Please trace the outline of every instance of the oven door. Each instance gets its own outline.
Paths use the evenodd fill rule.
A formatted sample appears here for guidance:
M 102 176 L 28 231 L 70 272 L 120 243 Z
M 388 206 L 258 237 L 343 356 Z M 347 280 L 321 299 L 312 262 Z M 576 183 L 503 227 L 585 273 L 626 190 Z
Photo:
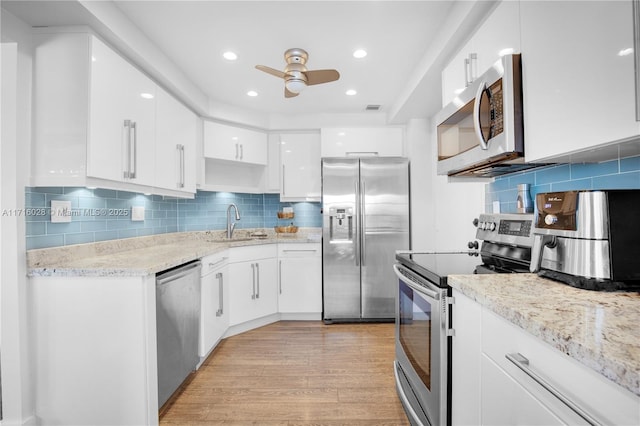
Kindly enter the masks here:
M 395 369 L 397 390 L 410 420 L 413 425 L 450 425 L 450 408 L 449 393 L 450 375 L 448 370 L 451 339 L 449 335 L 449 311 L 447 303 L 448 289 L 440 288 L 400 264 L 395 264 L 394 269 L 398 279 L 398 287 L 396 311 L 396 356 Z

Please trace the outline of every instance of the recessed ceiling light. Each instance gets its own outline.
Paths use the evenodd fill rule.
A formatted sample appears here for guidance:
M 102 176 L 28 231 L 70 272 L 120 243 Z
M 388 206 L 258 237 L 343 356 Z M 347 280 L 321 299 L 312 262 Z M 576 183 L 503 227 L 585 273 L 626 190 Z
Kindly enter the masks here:
M 237 54 L 231 51 L 227 51 L 223 53 L 223 57 L 228 60 L 231 61 L 233 61 L 237 59 Z
M 140 93 L 140 97 L 142 97 L 144 99 L 153 99 L 154 97 L 154 95 L 150 93 Z
M 251 90 L 247 92 L 247 95 L 251 97 L 255 97 L 259 95 L 258 94 L 256 91 L 252 90 Z
M 367 56 L 367 52 L 363 49 L 358 49 L 353 52 L 353 56 L 358 59 L 363 58 Z
M 353 89 L 350 89 L 346 91 L 345 94 L 349 96 L 353 96 L 357 94 L 357 91 Z

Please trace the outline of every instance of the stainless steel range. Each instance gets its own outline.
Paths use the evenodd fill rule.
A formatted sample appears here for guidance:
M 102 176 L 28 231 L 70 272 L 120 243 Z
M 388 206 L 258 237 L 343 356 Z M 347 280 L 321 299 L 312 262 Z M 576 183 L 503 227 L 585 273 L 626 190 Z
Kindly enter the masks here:
M 532 231 L 534 215 L 530 214 L 483 214 L 473 222 L 477 227 L 476 238 L 482 241 L 481 245 L 476 241 L 469 242 L 469 250 L 454 252 L 397 252 L 394 268 L 397 277 L 398 287 L 396 311 L 396 349 L 395 372 L 397 390 L 411 424 L 416 425 L 451 425 L 451 353 L 452 339 L 455 333 L 451 326 L 452 320 L 452 305 L 451 290 L 447 283 L 447 276 L 455 274 L 493 273 L 512 273 L 529 272 L 533 239 Z

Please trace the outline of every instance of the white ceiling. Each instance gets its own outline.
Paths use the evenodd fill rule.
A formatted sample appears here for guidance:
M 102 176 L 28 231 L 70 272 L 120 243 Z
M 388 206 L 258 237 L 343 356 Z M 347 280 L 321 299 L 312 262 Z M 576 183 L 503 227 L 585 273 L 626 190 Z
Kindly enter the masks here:
M 307 114 L 364 113 L 366 105 L 381 105 L 381 111 L 387 111 L 400 101 L 413 71 L 424 56 L 452 7 L 453 1 L 176 1 L 146 1 L 116 0 L 115 4 L 192 82 L 214 102 L 265 113 L 286 114 Z M 283 80 L 254 69 L 256 63 L 279 69 L 285 68 L 284 51 L 293 47 L 303 48 L 309 52 L 308 69 L 336 68 L 341 74 L 339 81 L 308 87 L 299 97 L 284 99 Z M 53 13 L 50 6 L 48 13 L 37 13 L 24 7 L 20 17 L 33 25 L 79 24 L 68 12 Z M 230 62 L 221 57 L 225 50 L 232 50 L 238 54 L 238 61 Z M 358 48 L 367 49 L 368 57 L 356 60 L 351 54 Z M 357 96 L 345 96 L 346 89 L 356 89 Z M 246 96 L 248 90 L 259 92 L 257 97 Z M 440 93 L 423 94 L 440 98 Z

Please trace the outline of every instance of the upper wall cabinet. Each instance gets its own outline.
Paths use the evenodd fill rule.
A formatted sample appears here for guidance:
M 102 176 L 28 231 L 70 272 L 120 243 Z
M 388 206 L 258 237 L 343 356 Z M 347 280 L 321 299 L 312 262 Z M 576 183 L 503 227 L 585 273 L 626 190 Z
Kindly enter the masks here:
M 208 158 L 240 162 L 252 164 L 263 165 L 267 165 L 267 134 L 262 132 L 255 131 L 243 128 L 226 125 L 209 121 L 205 121 L 204 126 L 204 156 Z
M 592 148 L 598 145 L 638 137 L 640 133 L 640 124 L 636 119 L 636 99 L 634 89 L 634 54 L 632 1 L 533 2 L 521 2 L 522 59 L 523 69 L 526 161 L 556 160 L 568 153 Z
M 366 156 L 389 156 L 393 157 L 404 156 L 404 148 L 403 137 L 404 131 L 402 127 L 378 127 L 376 128 L 325 128 L 321 129 L 321 157 L 338 157 L 353 156 L 357 157 Z
M 296 134 L 280 134 L 280 152 L 281 172 L 280 201 L 321 201 L 321 170 L 320 147 L 320 136 L 316 133 L 298 133 Z
M 156 178 L 155 187 L 170 188 L 196 193 L 196 147 L 198 119 L 192 112 L 162 89 L 158 88 L 156 92 L 156 116 L 157 120 L 156 131 L 156 146 L 155 150 Z
M 520 3 L 516 1 L 504 1 L 499 3 L 485 21 L 451 61 L 444 70 L 442 74 L 442 106 L 447 105 L 466 87 L 489 68 L 505 54 L 514 53 L 520 53 L 521 42 L 520 35 Z
M 165 144 L 163 138 L 169 137 L 178 143 L 190 147 L 182 158 L 186 161 L 194 161 L 193 155 L 187 153 L 195 150 L 197 117 L 184 107 L 180 114 L 167 113 L 177 102 L 165 93 L 151 80 L 94 36 L 87 33 L 42 32 L 34 35 L 34 78 L 32 186 L 92 186 L 169 195 L 193 197 L 195 185 L 176 186 L 179 180 L 170 184 L 156 177 L 165 174 L 179 161 L 157 154 L 157 144 Z M 183 169 L 195 169 L 195 164 L 185 163 Z

